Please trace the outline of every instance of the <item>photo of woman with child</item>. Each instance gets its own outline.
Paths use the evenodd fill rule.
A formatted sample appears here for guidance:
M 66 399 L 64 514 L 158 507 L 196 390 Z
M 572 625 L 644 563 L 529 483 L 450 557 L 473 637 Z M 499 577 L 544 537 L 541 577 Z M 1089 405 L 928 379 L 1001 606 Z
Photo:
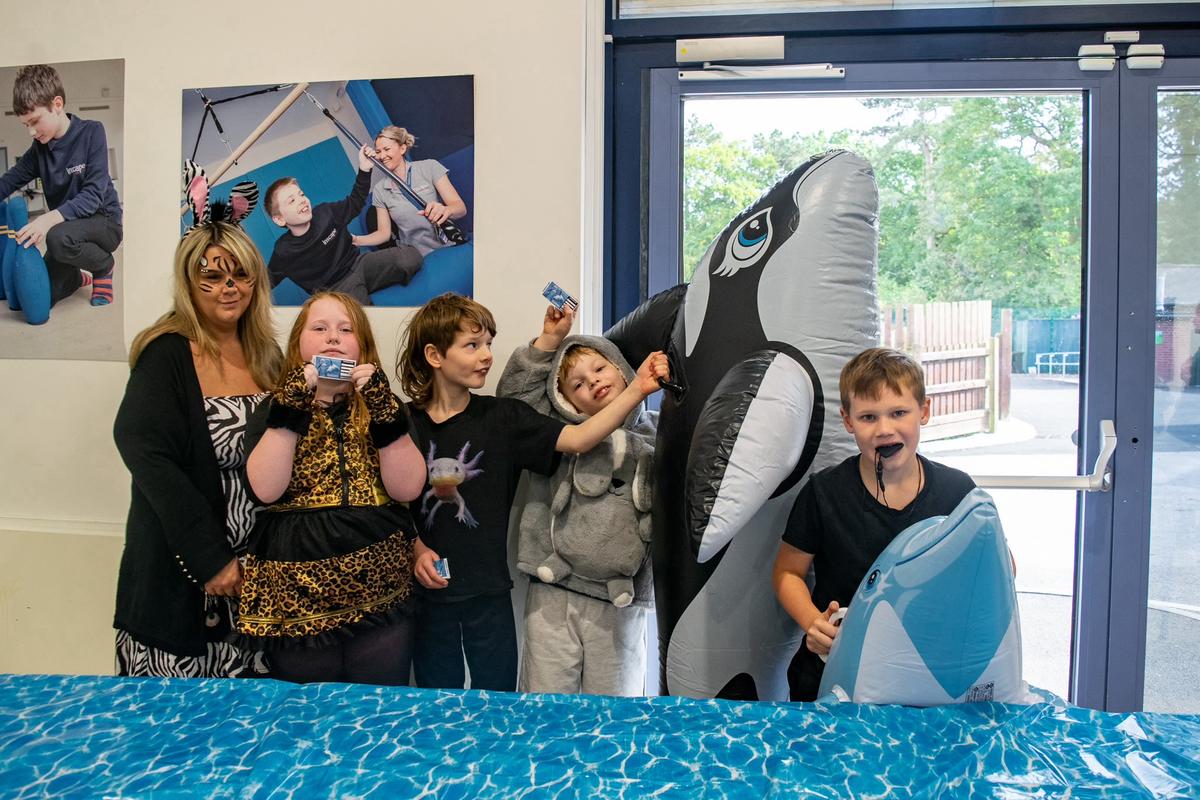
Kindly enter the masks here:
M 219 193 L 241 180 L 252 180 L 264 188 L 263 213 L 250 216 L 243 226 L 267 260 L 273 303 L 285 306 L 302 306 L 316 291 L 343 291 L 363 305 L 415 307 L 446 291 L 473 295 L 474 91 L 472 75 L 425 78 L 348 80 L 259 86 L 207 87 L 184 91 L 181 155 L 208 170 Z M 420 131 L 419 158 L 412 158 L 418 140 L 411 131 Z
M 450 244 L 437 226 L 448 220 L 459 220 L 467 215 L 466 205 L 450 180 L 447 168 L 435 159 L 409 160 L 409 154 L 415 146 L 415 136 L 403 127 L 389 125 L 381 130 L 375 140 L 374 155 L 414 193 L 427 203 L 423 209 L 417 209 L 391 176 L 377 176 L 372 186 L 376 231 L 355 238 L 355 244 L 361 246 L 378 246 L 394 240 L 396 248 L 419 266 L 427 254 Z

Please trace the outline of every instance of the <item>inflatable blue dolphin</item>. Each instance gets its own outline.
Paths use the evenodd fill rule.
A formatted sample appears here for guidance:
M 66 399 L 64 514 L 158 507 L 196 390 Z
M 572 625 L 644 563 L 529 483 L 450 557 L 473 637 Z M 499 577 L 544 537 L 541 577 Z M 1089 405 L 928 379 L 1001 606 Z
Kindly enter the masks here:
M 783 528 L 800 481 L 809 471 L 840 462 L 854 451 L 853 441 L 840 430 L 837 383 L 841 368 L 852 355 L 878 342 L 878 315 L 875 288 L 878 198 L 872 170 L 867 162 L 851 152 L 836 150 L 815 156 L 780 180 L 727 226 L 705 252 L 691 282 L 654 296 L 606 333 L 634 364 L 652 350 L 666 350 L 680 392 L 664 392 L 657 441 L 652 553 L 663 690 L 675 695 L 748 699 L 787 699 L 786 667 L 800 644 L 801 631 L 776 601 L 769 578 Z
M 950 515 L 920 521 L 901 532 L 876 560 L 857 589 L 829 655 L 818 694 L 822 702 L 832 700 L 924 706 L 980 701 L 1023 703 L 1033 701 L 1022 678 L 1021 634 L 1011 559 L 996 509 L 989 494 L 977 489 L 968 494 Z

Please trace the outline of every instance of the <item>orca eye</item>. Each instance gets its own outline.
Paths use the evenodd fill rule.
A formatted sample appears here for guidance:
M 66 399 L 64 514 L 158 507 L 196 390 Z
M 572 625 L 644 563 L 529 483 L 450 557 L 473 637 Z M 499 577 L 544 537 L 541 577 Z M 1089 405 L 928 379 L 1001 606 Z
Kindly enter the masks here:
M 767 209 L 746 220 L 738 230 L 733 238 L 730 249 L 730 254 L 739 261 L 746 261 L 757 255 L 766 245 L 770 238 L 771 233 L 769 215 L 770 209 Z
M 719 264 L 712 270 L 712 274 L 725 277 L 731 276 L 740 270 L 752 266 L 767 249 L 772 237 L 772 229 L 770 215 L 771 209 L 767 208 L 760 211 L 744 221 L 728 239 L 724 256 Z

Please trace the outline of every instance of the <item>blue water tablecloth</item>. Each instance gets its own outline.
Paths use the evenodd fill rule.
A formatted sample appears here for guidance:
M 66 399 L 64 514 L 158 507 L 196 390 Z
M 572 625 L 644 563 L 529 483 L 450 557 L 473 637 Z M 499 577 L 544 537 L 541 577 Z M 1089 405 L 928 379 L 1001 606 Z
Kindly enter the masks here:
M 689 798 L 758 797 L 1200 797 L 1200 716 L 1100 713 L 1053 702 L 1027 706 L 977 704 L 924 709 L 877 706 L 741 703 L 664 698 L 626 699 L 385 688 L 335 684 L 298 686 L 278 682 L 0 675 L 0 797 L 472 798 L 515 797 Z

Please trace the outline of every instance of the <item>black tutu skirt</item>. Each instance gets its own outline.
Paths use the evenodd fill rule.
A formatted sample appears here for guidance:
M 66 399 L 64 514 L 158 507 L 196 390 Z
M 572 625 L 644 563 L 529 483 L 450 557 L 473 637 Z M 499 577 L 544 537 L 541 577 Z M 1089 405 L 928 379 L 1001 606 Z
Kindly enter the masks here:
M 408 509 L 404 505 L 352 506 L 262 512 L 249 541 L 234 643 L 263 650 L 325 646 L 366 626 L 385 625 L 411 613 L 414 526 Z

